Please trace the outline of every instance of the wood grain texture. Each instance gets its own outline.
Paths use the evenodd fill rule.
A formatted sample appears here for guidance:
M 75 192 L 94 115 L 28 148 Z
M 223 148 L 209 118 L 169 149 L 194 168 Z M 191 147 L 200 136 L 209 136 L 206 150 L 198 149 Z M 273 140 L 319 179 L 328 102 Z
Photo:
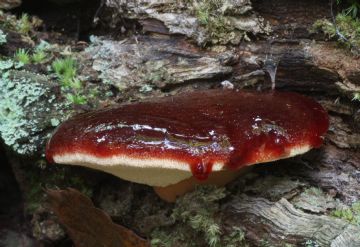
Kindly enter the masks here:
M 232 212 L 231 216 L 233 220 L 245 226 L 249 234 L 253 234 L 258 236 L 265 235 L 276 241 L 281 241 L 284 239 L 289 242 L 300 244 L 303 238 L 312 239 L 322 246 L 340 247 L 347 246 L 360 246 L 360 227 L 348 223 L 343 220 L 328 216 L 306 213 L 301 210 L 297 209 L 287 200 L 283 198 L 275 202 L 272 202 L 264 198 L 256 198 L 243 195 L 240 200 L 236 199 L 231 201 L 225 209 Z

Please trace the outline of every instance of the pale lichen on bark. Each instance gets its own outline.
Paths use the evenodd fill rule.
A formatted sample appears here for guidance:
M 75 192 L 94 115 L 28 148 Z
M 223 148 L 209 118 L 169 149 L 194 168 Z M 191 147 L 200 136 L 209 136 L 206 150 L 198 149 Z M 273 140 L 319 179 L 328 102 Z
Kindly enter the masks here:
M 68 107 L 66 103 L 58 101 L 56 95 L 52 94 L 57 86 L 50 81 L 49 77 L 25 71 L 19 71 L 12 70 L 3 73 L 0 79 L 0 135 L 6 145 L 11 147 L 17 154 L 26 155 L 34 155 L 42 149 L 45 143 L 46 133 L 43 131 L 51 126 L 51 119 L 58 119 L 61 121 L 64 117 L 64 112 Z

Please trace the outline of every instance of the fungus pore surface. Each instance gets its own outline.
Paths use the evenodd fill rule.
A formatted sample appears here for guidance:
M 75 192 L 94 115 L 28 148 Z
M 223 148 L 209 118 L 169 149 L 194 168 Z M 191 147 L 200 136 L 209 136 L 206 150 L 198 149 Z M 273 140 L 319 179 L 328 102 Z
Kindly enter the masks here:
M 207 90 L 181 94 L 174 96 L 159 98 L 144 102 L 131 103 L 77 115 L 59 126 L 48 143 L 46 155 L 50 162 L 88 166 L 97 169 L 103 170 L 129 180 L 156 186 L 168 186 L 192 175 L 200 180 L 205 180 L 212 171 L 237 169 L 251 164 L 271 161 L 303 153 L 314 147 L 319 147 L 323 141 L 323 136 L 329 127 L 328 115 L 321 105 L 312 99 L 295 93 L 270 91 L 264 92 L 225 90 Z M 168 179 L 155 178 L 161 175 L 162 168 L 184 174 L 175 181 L 171 180 L 171 173 Z M 133 178 L 134 175 L 122 175 L 122 167 L 127 167 L 130 172 L 142 178 Z M 150 167 L 154 169 L 153 174 L 144 174 L 139 168 Z M 149 176 L 156 177 L 148 180 Z

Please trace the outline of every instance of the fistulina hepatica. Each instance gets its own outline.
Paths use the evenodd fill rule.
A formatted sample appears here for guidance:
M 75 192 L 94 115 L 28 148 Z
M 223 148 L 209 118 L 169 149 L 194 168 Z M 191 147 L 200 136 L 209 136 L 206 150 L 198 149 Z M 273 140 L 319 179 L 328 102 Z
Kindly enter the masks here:
M 156 191 L 166 200 L 171 201 L 184 192 L 170 192 L 175 188 L 193 188 L 190 184 L 214 182 L 221 185 L 237 176 L 237 171 L 249 165 L 277 160 L 301 154 L 320 146 L 329 125 L 328 114 L 321 105 L 314 100 L 296 93 L 271 91 L 266 92 L 227 90 L 207 90 L 180 94 L 173 96 L 153 99 L 149 101 L 125 104 L 77 115 L 61 124 L 48 142 L 46 153 L 49 162 L 85 166 L 110 173 L 123 179 L 157 187 Z

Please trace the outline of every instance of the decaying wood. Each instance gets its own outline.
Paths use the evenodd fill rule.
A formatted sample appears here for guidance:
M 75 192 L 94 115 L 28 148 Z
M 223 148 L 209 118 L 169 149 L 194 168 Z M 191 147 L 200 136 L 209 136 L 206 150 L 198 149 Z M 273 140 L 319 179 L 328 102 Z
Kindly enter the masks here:
M 182 38 L 158 36 L 153 37 L 139 36 L 134 38 L 121 41 L 99 40 L 94 43 L 93 46 L 87 49 L 84 54 L 88 60 L 92 60 L 92 69 L 100 73 L 100 78 L 114 85 L 120 90 L 128 90 L 132 88 L 140 88 L 146 85 L 157 88 L 163 88 L 186 84 L 186 83 L 206 80 L 210 81 L 216 78 L 223 78 L 232 73 L 232 67 L 226 64 L 226 60 L 231 60 L 232 54 L 225 53 L 221 55 L 202 52 L 195 46 L 187 43 Z
M 328 1 L 303 1 L 299 2 L 279 0 L 263 1 L 229 1 L 228 8 L 232 11 L 237 7 L 245 11 L 234 14 L 238 18 L 244 15 L 248 17 L 249 13 L 260 18 L 271 27 L 271 34 L 266 38 L 254 38 L 249 42 L 243 40 L 237 46 L 215 47 L 209 46 L 207 50 L 195 44 L 203 44 L 197 39 L 208 36 L 206 29 L 200 25 L 193 13 L 189 10 L 192 6 L 179 5 L 179 1 L 171 0 L 159 3 L 149 0 L 136 4 L 132 1 L 121 1 L 113 0 L 106 3 L 107 7 L 114 13 L 112 21 L 121 20 L 128 18 L 139 23 L 145 36 L 138 36 L 138 38 L 113 43 L 113 52 L 120 57 L 122 62 L 116 62 L 117 66 L 111 69 L 107 74 L 123 76 L 122 78 L 116 77 L 110 79 L 121 81 L 129 71 L 127 63 L 137 67 L 141 66 L 143 71 L 160 64 L 169 72 L 164 77 L 162 85 L 168 84 L 194 82 L 203 79 L 229 79 L 234 83 L 238 83 L 240 87 L 265 84 L 266 76 L 263 72 L 263 65 L 267 59 L 272 58 L 278 66 L 277 73 L 277 88 L 285 88 L 298 91 L 311 92 L 317 91 L 335 96 L 344 94 L 351 100 L 354 92 L 359 92 L 360 72 L 360 58 L 352 56 L 342 49 L 338 48 L 335 41 L 325 42 L 323 35 L 313 34 L 310 30 L 313 23 L 320 18 L 329 18 L 331 15 Z M 231 61 L 234 67 L 221 68 L 217 61 Z M 103 69 L 96 65 L 103 63 L 100 56 L 95 62 L 95 69 Z M 251 29 L 242 30 L 253 36 L 259 34 Z M 225 12 L 224 17 L 236 18 L 232 14 Z M 136 78 L 139 85 L 145 81 L 140 78 Z M 209 49 L 213 55 L 209 60 Z M 155 60 L 156 64 L 148 63 Z M 140 64 L 141 58 L 144 64 Z M 139 73 L 139 70 L 131 70 Z
M 312 38 L 314 35 L 310 33 L 309 28 L 318 18 L 327 18 L 331 17 L 329 1 L 325 0 L 314 1 L 310 0 L 298 1 L 276 0 L 253 0 L 252 2 L 255 11 L 265 18 L 265 20 L 269 22 L 273 31 L 271 36 L 274 37 L 299 40 L 298 39 L 304 39 Z
M 198 36 L 184 29 L 174 28 L 175 23 L 179 25 L 191 19 L 195 25 L 193 30 L 204 31 L 187 12 L 183 22 L 175 22 L 176 18 L 169 22 L 173 10 L 166 3 L 157 5 L 149 2 L 138 5 L 132 5 L 127 1 L 109 1 L 107 5 L 113 9 L 115 3 L 123 3 L 117 10 L 124 14 L 129 7 L 129 13 L 125 14 L 127 18 L 138 20 L 144 31 L 151 39 L 129 40 L 117 45 L 116 50 L 129 52 L 128 47 L 134 47 L 137 43 L 143 52 L 135 59 L 145 58 L 145 66 L 148 61 L 159 61 L 164 64 L 164 58 L 168 59 L 165 64 L 169 77 L 176 81 L 149 82 L 162 90 L 174 90 L 174 83 L 179 88 L 190 85 L 197 86 L 203 79 L 207 79 L 206 87 L 219 87 L 222 80 L 228 80 L 238 88 L 249 87 L 269 88 L 270 84 L 264 63 L 271 58 L 277 68 L 276 89 L 299 91 L 317 98 L 330 113 L 331 127 L 323 147 L 297 159 L 279 162 L 273 165 L 261 166 L 250 175 L 251 179 L 238 181 L 229 187 L 241 188 L 240 194 L 233 195 L 233 199 L 223 205 L 221 212 L 225 217 L 224 225 L 242 227 L 248 240 L 255 245 L 260 245 L 264 241 L 275 246 L 283 246 L 284 242 L 302 246 L 308 240 L 323 246 L 360 246 L 360 228 L 343 220 L 329 216 L 329 212 L 341 204 L 349 204 L 360 199 L 360 155 L 359 151 L 360 143 L 359 119 L 356 114 L 359 106 L 351 102 L 354 92 L 359 91 L 360 73 L 360 60 L 337 46 L 335 41 L 326 41 L 323 36 L 311 33 L 309 28 L 318 19 L 331 16 L 328 1 L 295 1 L 275 0 L 267 1 L 257 0 L 251 2 L 251 10 L 253 14 L 262 18 L 271 26 L 272 32 L 268 39 L 256 38 L 249 42 L 244 41 L 235 46 L 202 48 L 195 44 L 202 44 Z M 328 195 L 312 195 L 315 200 L 310 200 L 304 192 L 312 186 L 323 191 Z M 121 66 L 131 61 L 121 54 L 122 60 L 115 69 L 119 71 Z M 199 61 L 208 61 L 212 69 L 205 71 Z M 177 11 L 175 17 L 180 16 Z M 156 45 L 152 40 L 157 40 Z M 171 43 L 171 49 L 167 46 Z
M 341 220 L 332 217 L 307 213 L 295 208 L 289 201 L 283 198 L 276 202 L 272 202 L 263 198 L 253 198 L 245 195 L 230 202 L 228 208 L 224 209 L 230 211 L 229 216 L 233 224 L 245 226 L 246 230 L 251 233 L 253 238 L 259 241 L 265 236 L 268 241 L 280 242 L 284 240 L 288 243 L 299 244 L 303 243 L 303 238 L 315 240 L 321 246 L 341 247 L 346 246 L 360 246 L 360 227 L 352 225 Z
M 0 3 L 0 9 L 4 9 L 6 10 L 18 7 L 20 4 L 21 6 L 21 0 L 1 0 Z
M 197 8 L 201 6 L 200 1 L 189 1 L 169 0 L 161 1 L 147 0 L 143 1 L 125 0 L 110 0 L 106 2 L 107 8 L 111 9 L 112 15 L 111 23 L 122 23 L 122 19 L 126 18 L 132 20 L 138 21 L 143 25 L 144 31 L 161 33 L 166 34 L 180 34 L 191 39 L 199 45 L 203 45 L 209 43 L 219 43 L 230 42 L 237 45 L 240 42 L 243 32 L 247 32 L 253 35 L 268 33 L 268 27 L 261 17 L 256 14 L 252 9 L 252 4 L 250 0 L 236 1 L 229 1 L 221 7 L 221 12 L 225 14 L 223 20 L 229 32 L 221 37 L 214 38 L 210 31 L 200 23 L 195 13 Z M 205 4 L 209 4 L 212 1 L 204 1 Z

